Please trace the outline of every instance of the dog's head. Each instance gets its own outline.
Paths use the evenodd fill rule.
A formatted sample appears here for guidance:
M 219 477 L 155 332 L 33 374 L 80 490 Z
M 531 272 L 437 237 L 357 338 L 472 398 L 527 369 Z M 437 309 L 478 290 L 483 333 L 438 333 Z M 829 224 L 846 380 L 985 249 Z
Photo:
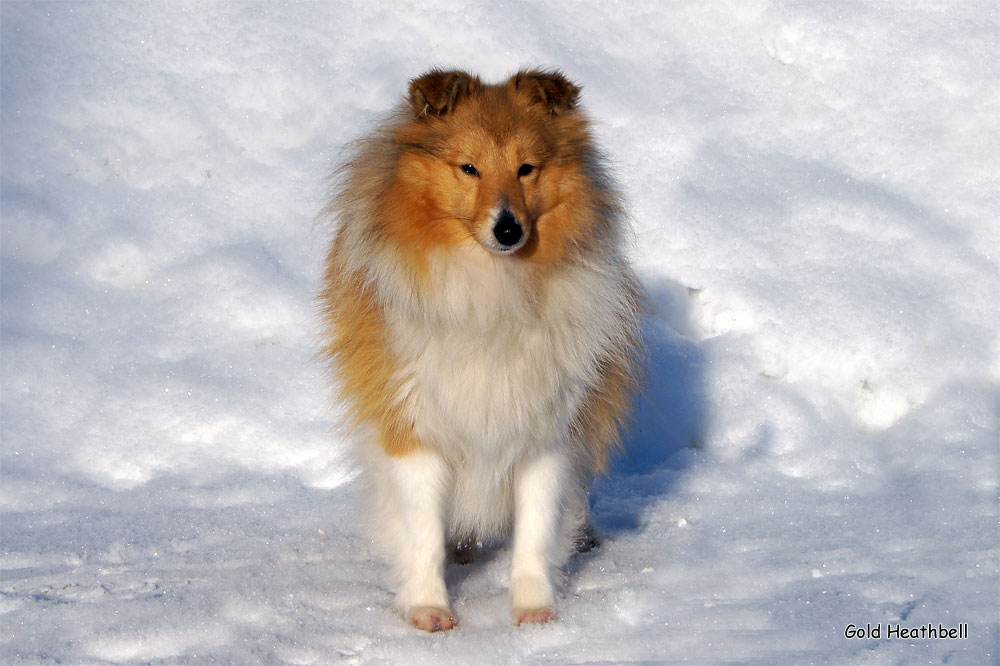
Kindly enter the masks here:
M 470 237 L 492 254 L 527 257 L 537 255 L 544 244 L 538 234 L 553 235 L 566 232 L 558 214 L 561 205 L 580 205 L 568 199 L 580 196 L 573 190 L 583 187 L 584 153 L 590 142 L 585 119 L 578 109 L 580 89 L 556 71 L 522 70 L 500 85 L 484 85 L 479 78 L 466 72 L 433 70 L 409 82 L 407 119 L 395 137 L 402 149 L 398 171 L 409 187 L 419 191 L 419 203 L 429 211 L 423 232 L 444 242 L 467 242 Z

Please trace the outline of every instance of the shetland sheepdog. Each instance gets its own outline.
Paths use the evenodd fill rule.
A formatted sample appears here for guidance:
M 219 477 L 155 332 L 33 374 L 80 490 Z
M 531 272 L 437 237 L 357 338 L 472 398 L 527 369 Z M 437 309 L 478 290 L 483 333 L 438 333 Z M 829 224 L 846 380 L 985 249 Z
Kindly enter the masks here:
M 336 389 L 362 442 L 359 448 L 372 500 L 372 523 L 395 573 L 396 606 L 416 628 L 435 632 L 457 626 L 443 576 L 449 546 L 465 561 L 481 543 L 512 537 L 510 599 L 514 623 L 546 623 L 556 618 L 554 576 L 576 546 L 588 540 L 588 486 L 618 445 L 636 381 L 639 335 L 640 289 L 622 251 L 625 215 L 579 103 L 580 89 L 557 71 L 522 71 L 493 86 L 466 72 L 433 70 L 411 81 L 406 99 L 378 129 L 355 145 L 350 158 L 337 174 L 337 192 L 326 211 L 336 224 L 321 296 L 326 334 L 324 350 Z

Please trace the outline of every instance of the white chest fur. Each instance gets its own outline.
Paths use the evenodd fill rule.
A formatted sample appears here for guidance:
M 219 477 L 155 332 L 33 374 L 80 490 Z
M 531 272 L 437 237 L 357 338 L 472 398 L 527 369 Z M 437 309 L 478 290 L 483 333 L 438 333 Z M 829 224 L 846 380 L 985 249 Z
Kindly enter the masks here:
M 435 258 L 430 266 L 430 288 L 417 289 L 396 270 L 385 270 L 378 281 L 397 366 L 398 393 L 394 397 L 414 426 L 418 439 L 442 458 L 449 530 L 457 536 L 474 534 L 487 538 L 508 532 L 513 509 L 515 481 L 526 467 L 552 453 L 569 462 L 568 477 L 582 478 L 590 462 L 576 451 L 581 443 L 573 440 L 570 428 L 588 390 L 598 381 L 600 362 L 631 320 L 627 270 L 613 260 L 598 256 L 590 263 L 580 262 L 538 280 L 519 259 L 492 256 L 474 244 Z M 585 507 L 585 497 L 576 495 L 572 500 Z
M 574 266 L 533 284 L 522 262 L 489 254 L 474 246 L 436 258 L 431 268 L 432 289 L 390 310 L 390 324 L 402 388 L 399 397 L 415 425 L 418 437 L 451 459 L 470 462 L 483 456 L 493 465 L 508 466 L 532 450 L 571 444 L 567 441 L 569 428 L 588 386 L 596 381 L 598 363 L 620 326 L 622 302 L 621 276 L 609 266 Z

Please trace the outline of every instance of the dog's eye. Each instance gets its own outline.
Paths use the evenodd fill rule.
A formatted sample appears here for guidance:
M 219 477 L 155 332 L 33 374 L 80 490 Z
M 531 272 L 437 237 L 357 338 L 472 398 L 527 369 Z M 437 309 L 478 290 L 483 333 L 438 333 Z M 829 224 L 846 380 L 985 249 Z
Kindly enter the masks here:
M 475 166 L 471 164 L 464 164 L 459 168 L 465 173 L 472 176 L 479 176 L 479 173 Z
M 535 167 L 534 165 L 527 163 L 520 165 L 518 172 L 518 177 L 522 177 L 526 176 L 530 174 L 534 171 Z

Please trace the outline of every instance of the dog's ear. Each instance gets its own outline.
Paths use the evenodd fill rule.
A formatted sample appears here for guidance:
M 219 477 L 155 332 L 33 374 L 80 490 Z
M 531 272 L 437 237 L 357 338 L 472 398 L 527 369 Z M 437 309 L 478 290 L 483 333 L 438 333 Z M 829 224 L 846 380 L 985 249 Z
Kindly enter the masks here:
M 573 110 L 578 102 L 581 89 L 566 78 L 560 72 L 553 70 L 521 70 L 511 80 L 516 90 L 526 96 L 530 104 L 538 104 L 544 106 L 551 114 L 557 114 Z
M 477 91 L 481 85 L 480 80 L 476 77 L 461 71 L 445 71 L 434 69 L 410 81 L 408 99 L 415 115 L 419 117 L 435 115 L 446 115 L 452 111 L 461 98 Z

